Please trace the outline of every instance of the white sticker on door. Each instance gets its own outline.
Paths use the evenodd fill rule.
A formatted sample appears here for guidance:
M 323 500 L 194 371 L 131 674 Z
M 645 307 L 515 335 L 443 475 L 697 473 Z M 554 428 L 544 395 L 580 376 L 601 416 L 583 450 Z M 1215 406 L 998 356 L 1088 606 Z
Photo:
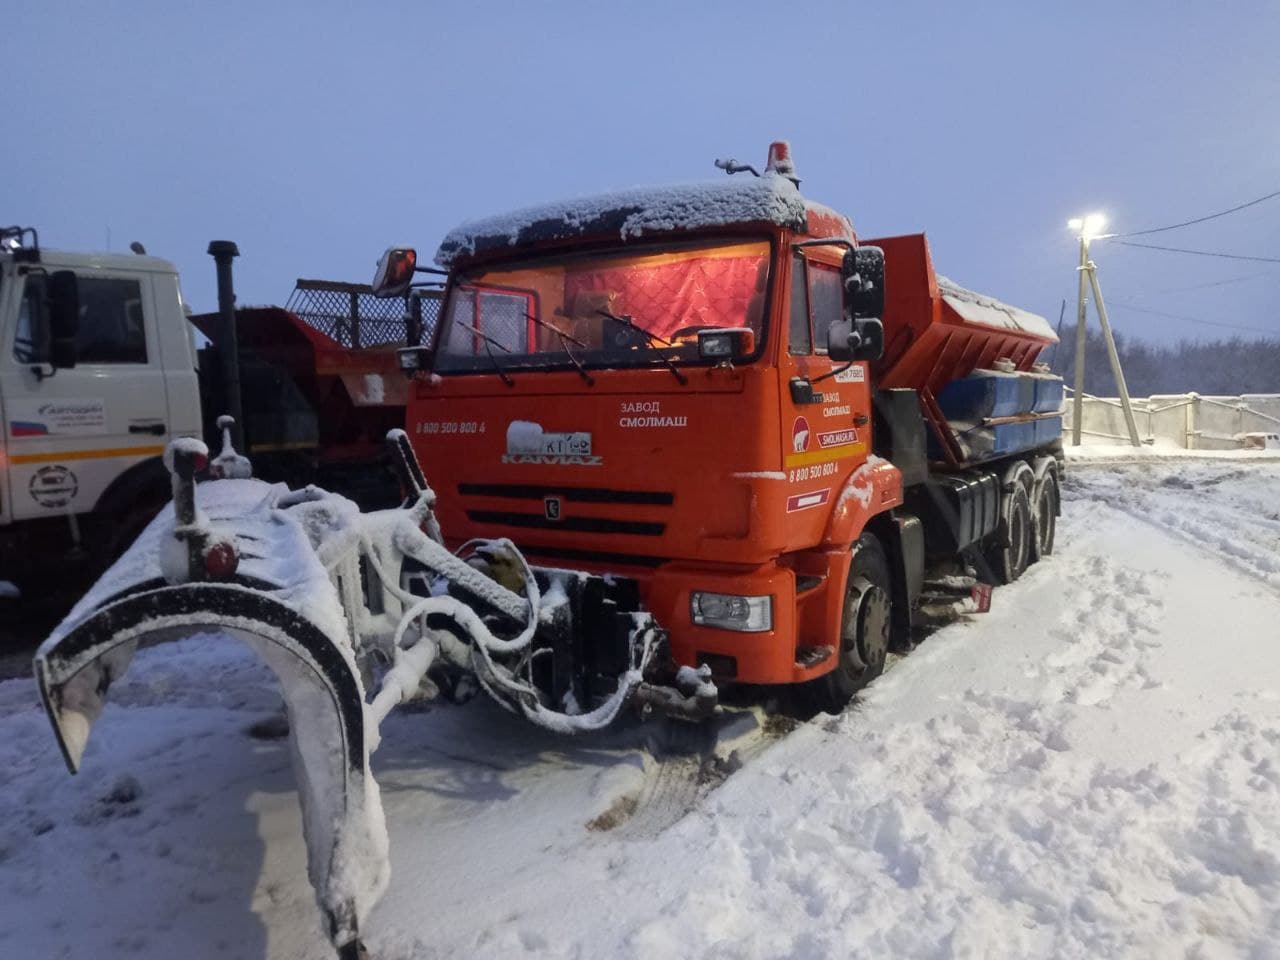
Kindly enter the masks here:
M 9 436 L 16 437 L 71 436 L 100 435 L 107 433 L 104 399 L 98 398 L 34 399 L 16 398 L 7 402 Z

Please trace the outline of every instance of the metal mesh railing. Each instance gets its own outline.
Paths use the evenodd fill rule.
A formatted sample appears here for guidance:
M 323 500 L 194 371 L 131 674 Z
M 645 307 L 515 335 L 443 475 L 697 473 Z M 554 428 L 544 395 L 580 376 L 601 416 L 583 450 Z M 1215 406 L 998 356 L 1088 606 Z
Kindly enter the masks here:
M 285 307 L 310 326 L 348 348 L 359 348 L 393 344 L 404 345 L 408 338 L 408 304 L 403 298 L 383 299 L 375 297 L 369 285 L 320 280 L 299 279 Z M 439 318 L 442 291 L 416 291 L 420 295 L 422 330 L 420 342 L 429 342 Z

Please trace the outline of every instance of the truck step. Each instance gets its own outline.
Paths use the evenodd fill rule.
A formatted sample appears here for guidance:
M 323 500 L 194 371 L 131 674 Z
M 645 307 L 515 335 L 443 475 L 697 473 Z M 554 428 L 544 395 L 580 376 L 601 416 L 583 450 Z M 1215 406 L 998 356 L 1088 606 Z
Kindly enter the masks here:
M 821 663 L 833 655 L 834 651 L 830 646 L 799 646 L 796 652 L 796 666 L 803 669 L 809 669 Z
M 816 589 L 822 585 L 828 579 L 824 576 L 810 575 L 797 575 L 796 580 L 796 590 L 797 594 L 802 594 Z

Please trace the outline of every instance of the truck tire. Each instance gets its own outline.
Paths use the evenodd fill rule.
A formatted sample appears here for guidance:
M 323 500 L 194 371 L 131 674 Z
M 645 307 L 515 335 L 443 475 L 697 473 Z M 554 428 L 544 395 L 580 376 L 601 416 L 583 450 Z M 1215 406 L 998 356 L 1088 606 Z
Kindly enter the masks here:
M 1032 539 L 1031 562 L 1035 562 L 1053 552 L 1056 529 L 1056 519 L 1059 508 L 1059 487 L 1055 471 L 1049 469 L 1034 489 L 1034 499 L 1031 505 L 1034 533 Z
M 803 705 L 814 712 L 840 713 L 857 692 L 883 673 L 890 642 L 892 615 L 892 591 L 889 564 L 883 547 L 874 535 L 865 532 L 855 544 L 846 586 L 836 665 L 831 672 L 798 688 Z
M 1017 580 L 1025 570 L 1029 562 L 1034 536 L 1029 493 L 1023 484 L 1015 482 L 1002 500 L 1002 508 L 999 526 L 986 551 L 986 558 L 999 583 L 1006 584 Z
M 122 510 L 121 514 L 114 517 L 112 525 L 105 529 L 95 551 L 97 570 L 99 574 L 112 564 L 134 543 L 151 521 L 169 502 L 163 491 L 155 491 L 141 496 Z

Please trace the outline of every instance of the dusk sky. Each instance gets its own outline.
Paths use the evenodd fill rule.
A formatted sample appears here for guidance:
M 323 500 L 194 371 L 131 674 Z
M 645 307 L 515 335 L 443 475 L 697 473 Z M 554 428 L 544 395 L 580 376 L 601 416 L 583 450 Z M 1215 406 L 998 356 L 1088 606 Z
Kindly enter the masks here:
M 209 239 L 235 239 L 241 303 L 284 303 L 297 276 L 367 281 L 384 246 L 411 243 L 428 259 L 446 230 L 463 220 L 545 200 L 627 186 L 714 179 L 716 156 L 762 165 L 769 140 L 790 139 L 805 193 L 850 215 L 864 238 L 927 230 L 940 273 L 1057 321 L 1063 297 L 1073 323 L 1075 246 L 1065 220 L 1098 208 L 1118 233 L 1200 217 L 1280 189 L 1280 5 L 1271 2 L 871 3 L 279 3 L 78 2 L 7 0 L 0 41 L 10 91 L 0 221 L 36 226 L 47 247 L 125 251 L 132 239 L 179 265 L 187 298 L 198 311 L 216 307 Z M 1280 333 L 1280 264 L 1159 252 L 1104 242 L 1094 252 L 1117 330 L 1154 340 Z M 1136 240 L 1168 246 L 1280 259 L 1279 197 L 1225 218 Z

